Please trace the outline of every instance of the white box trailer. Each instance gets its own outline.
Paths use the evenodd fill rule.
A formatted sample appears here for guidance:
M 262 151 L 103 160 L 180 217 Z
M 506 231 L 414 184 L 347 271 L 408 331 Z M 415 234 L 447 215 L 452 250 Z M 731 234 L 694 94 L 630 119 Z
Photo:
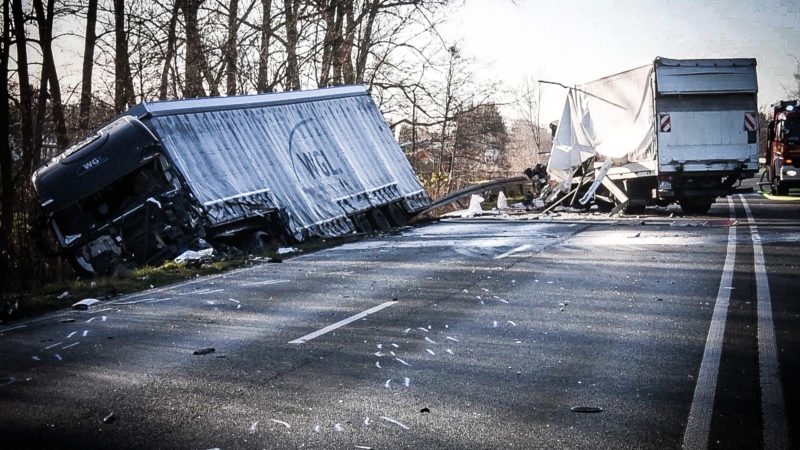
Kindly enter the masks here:
M 753 177 L 758 168 L 758 127 L 756 59 L 699 59 L 683 60 L 656 58 L 654 63 L 581 85 L 569 90 L 565 108 L 554 138 L 554 144 L 548 169 L 553 176 L 566 182 L 575 168 L 591 157 L 596 157 L 598 178 L 603 172 L 622 192 L 609 185 L 611 194 L 631 212 L 649 205 L 666 205 L 677 202 L 687 214 L 706 213 L 717 197 L 731 194 L 740 180 Z

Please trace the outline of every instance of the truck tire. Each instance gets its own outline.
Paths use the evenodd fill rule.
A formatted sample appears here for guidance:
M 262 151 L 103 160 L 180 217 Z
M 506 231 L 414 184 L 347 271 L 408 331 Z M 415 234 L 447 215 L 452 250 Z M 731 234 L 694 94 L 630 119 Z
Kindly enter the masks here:
M 708 212 L 715 199 L 712 197 L 687 197 L 679 200 L 680 207 L 685 214 L 690 215 L 703 215 Z

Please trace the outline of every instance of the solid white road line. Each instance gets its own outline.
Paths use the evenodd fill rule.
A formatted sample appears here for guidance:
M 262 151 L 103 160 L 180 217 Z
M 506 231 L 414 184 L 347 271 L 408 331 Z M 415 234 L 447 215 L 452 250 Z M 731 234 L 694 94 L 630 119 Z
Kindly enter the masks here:
M 314 332 L 289 342 L 289 344 L 302 344 L 341 327 L 395 304 L 398 301 L 389 301 L 364 311 Z
M 721 354 L 734 267 L 736 248 L 736 227 L 729 227 L 726 256 L 717 296 L 700 368 L 687 424 L 684 435 L 683 444 L 683 449 L 707 449 Z M 729 213 L 731 218 L 735 218 L 734 204 L 728 197 Z
M 755 278 L 756 276 L 758 340 L 759 364 L 764 450 L 789 448 L 788 431 L 780 373 L 772 311 L 771 299 L 761 239 L 756 226 L 750 225 L 751 238 L 753 245 Z M 744 197 L 740 195 L 749 223 L 753 224 L 753 217 L 750 209 Z

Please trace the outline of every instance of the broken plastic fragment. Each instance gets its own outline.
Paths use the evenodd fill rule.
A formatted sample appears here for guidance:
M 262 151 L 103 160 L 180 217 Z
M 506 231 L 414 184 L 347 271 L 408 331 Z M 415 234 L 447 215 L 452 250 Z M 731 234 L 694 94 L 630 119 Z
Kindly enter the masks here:
M 259 422 L 260 421 L 257 421 L 253 422 L 249 429 L 249 433 L 252 434 L 256 433 L 257 431 L 257 426 Z
M 395 360 L 396 360 L 402 364 L 410 367 L 411 365 L 405 361 L 399 358 L 396 358 L 395 356 Z
M 112 424 L 116 422 L 117 418 L 115 414 L 112 412 L 105 417 L 104 416 L 103 422 L 108 424 Z
M 78 310 L 86 310 L 90 307 L 100 302 L 98 299 L 91 298 L 87 298 L 87 299 L 82 300 L 73 304 L 71 308 Z
M 192 353 L 195 355 L 202 355 L 209 354 L 215 352 L 215 348 L 211 347 L 209 348 L 205 348 L 197 350 Z
M 420 410 L 420 413 L 430 413 L 430 409 L 426 407 L 425 407 Z
M 63 299 L 69 296 L 69 292 L 68 291 L 64 291 L 64 292 L 57 296 L 57 299 Z
M 282 255 L 297 252 L 297 249 L 293 247 L 282 247 L 277 250 L 277 254 Z

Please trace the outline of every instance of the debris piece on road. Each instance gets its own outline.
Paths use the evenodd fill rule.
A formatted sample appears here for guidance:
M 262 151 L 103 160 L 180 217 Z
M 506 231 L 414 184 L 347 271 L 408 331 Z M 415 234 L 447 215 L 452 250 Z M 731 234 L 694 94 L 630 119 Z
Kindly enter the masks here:
M 422 407 L 424 408 L 420 409 L 420 413 L 430 413 L 430 409 L 427 407 Z
M 192 353 L 195 355 L 204 355 L 209 354 L 215 352 L 215 348 L 211 347 L 207 348 L 196 350 Z
M 16 378 L 14 377 L 2 377 L 4 378 L 0 378 L 0 387 L 6 386 L 16 382 Z
M 289 423 L 276 419 L 271 419 L 272 422 L 282 425 L 288 429 L 291 429 L 291 427 Z
M 357 449 L 368 450 L 372 450 L 373 448 L 373 447 L 358 445 L 354 445 L 354 448 Z
M 64 291 L 64 292 L 57 296 L 57 300 L 58 298 L 59 300 L 67 298 L 70 295 L 68 291 Z
M 78 310 L 87 310 L 92 306 L 93 306 L 101 301 L 100 300 L 92 298 L 87 298 L 73 304 L 71 308 Z
M 386 388 L 389 388 L 391 383 L 392 379 L 388 379 L 384 384 L 385 389 Z
M 117 420 L 117 416 L 112 412 L 103 418 L 103 422 L 107 424 L 112 424 L 116 422 Z
M 402 359 L 395 357 L 394 359 L 401 363 L 402 364 L 409 367 L 412 365 Z
M 282 247 L 277 250 L 277 254 L 282 255 L 287 254 L 294 253 L 298 251 L 296 248 L 292 247 Z
M 375 364 L 376 367 L 380 369 L 382 368 L 379 361 L 376 361 Z
M 600 407 L 592 406 L 575 406 L 571 408 L 572 413 L 573 412 L 582 413 L 599 413 L 603 411 L 604 410 Z
M 504 209 L 508 208 L 508 204 L 506 194 L 502 191 L 501 190 L 498 194 L 497 199 L 497 209 Z
M 252 434 L 256 433 L 257 432 L 257 428 L 259 421 L 254 421 L 256 422 L 253 422 L 249 429 L 249 433 Z
M 471 194 L 469 206 L 466 213 L 462 214 L 463 218 L 473 217 L 477 215 L 481 215 L 483 212 L 481 205 L 482 202 L 485 201 L 485 198 L 479 195 Z
M 394 424 L 397 425 L 405 430 L 409 430 L 410 428 L 404 424 L 391 418 L 384 416 L 380 416 L 380 420 L 381 419 Z
M 172 260 L 176 263 L 181 263 L 196 264 L 201 262 L 204 260 L 209 260 L 212 258 L 214 249 L 210 247 L 199 251 L 191 250 L 187 250 Z

